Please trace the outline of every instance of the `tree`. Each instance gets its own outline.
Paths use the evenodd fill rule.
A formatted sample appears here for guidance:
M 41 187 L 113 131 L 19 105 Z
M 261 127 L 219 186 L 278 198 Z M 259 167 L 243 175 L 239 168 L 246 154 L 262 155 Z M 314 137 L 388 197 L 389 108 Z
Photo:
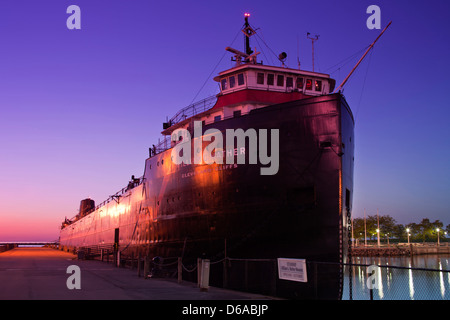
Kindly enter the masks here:
M 435 241 L 437 238 L 437 234 L 438 234 L 437 230 L 438 228 L 443 232 L 439 232 L 439 238 L 444 237 L 443 227 L 443 223 L 441 221 L 437 220 L 433 222 L 431 222 L 428 218 L 424 218 L 419 224 L 412 224 L 410 225 L 415 225 L 415 239 L 420 240 L 422 240 L 422 242 L 429 241 Z
M 368 238 L 372 240 L 377 238 L 378 221 L 379 219 L 380 238 L 388 234 L 390 238 L 394 237 L 398 237 L 397 235 L 400 231 L 403 226 L 399 227 L 396 223 L 395 219 L 388 215 L 381 216 L 380 215 L 378 219 L 376 215 L 370 215 L 365 218 L 355 218 L 353 221 L 353 234 L 356 239 L 364 240 L 365 231 Z
M 410 241 L 414 242 L 420 241 L 425 242 L 427 241 L 436 242 L 438 234 L 437 230 L 439 227 L 439 240 L 446 240 L 446 232 L 450 235 L 450 224 L 444 228 L 444 224 L 438 220 L 432 222 L 427 218 L 423 218 L 420 223 L 415 223 L 413 222 L 405 225 L 397 224 L 394 218 L 388 215 L 379 216 L 377 220 L 377 215 L 370 215 L 365 218 L 355 218 L 353 221 L 353 234 L 355 238 L 364 241 L 365 227 L 368 240 L 377 240 L 378 219 L 379 220 L 380 238 L 382 240 L 386 238 L 386 234 L 388 234 L 390 239 L 397 239 L 400 241 L 406 241 L 409 233 L 405 230 L 409 229 Z
M 392 236 L 400 240 L 406 240 L 407 238 L 407 234 L 405 226 L 401 224 L 396 224 L 398 225 L 395 225 L 393 230 L 392 232 Z

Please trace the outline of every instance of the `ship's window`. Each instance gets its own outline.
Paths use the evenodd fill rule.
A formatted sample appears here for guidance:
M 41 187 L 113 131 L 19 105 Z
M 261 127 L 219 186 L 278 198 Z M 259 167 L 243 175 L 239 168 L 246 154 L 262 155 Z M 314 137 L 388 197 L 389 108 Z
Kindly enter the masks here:
M 257 73 L 257 84 L 264 84 L 264 73 Z
M 241 115 L 241 110 L 238 110 L 233 112 L 233 117 L 240 117 Z
M 221 120 L 221 115 L 216 116 L 214 118 L 214 122 L 217 122 Z
M 318 80 L 315 80 L 315 91 L 321 91 L 322 89 L 322 81 Z
M 222 78 L 221 83 L 222 90 L 226 90 L 227 88 L 227 80 L 225 79 L 223 79 Z
M 242 74 L 238 74 L 238 85 L 241 86 L 239 85 L 244 85 L 244 74 L 240 73 Z
M 162 159 L 161 162 L 162 165 L 164 163 L 164 159 Z
M 277 78 L 277 86 L 284 86 L 284 76 L 282 75 L 278 75 Z
M 311 79 L 307 79 L 306 82 L 306 90 L 312 90 L 312 81 Z
M 229 82 L 230 88 L 233 88 L 235 85 L 235 78 L 236 77 L 232 76 L 229 78 Z
M 286 87 L 293 87 L 293 78 L 291 77 L 287 77 L 286 80 Z
M 297 89 L 303 90 L 303 79 L 302 77 L 298 77 L 297 80 Z
M 270 85 L 274 85 L 274 74 L 268 74 L 267 77 L 267 84 Z

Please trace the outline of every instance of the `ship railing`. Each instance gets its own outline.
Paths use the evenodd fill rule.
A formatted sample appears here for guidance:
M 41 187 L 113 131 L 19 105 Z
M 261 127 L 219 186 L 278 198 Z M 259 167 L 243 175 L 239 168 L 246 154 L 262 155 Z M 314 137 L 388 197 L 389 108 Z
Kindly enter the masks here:
M 158 143 L 154 145 L 150 149 L 150 156 L 153 156 L 160 153 L 165 151 L 173 147 L 174 145 L 175 144 L 171 141 L 171 137 L 170 135 L 166 135 L 159 138 L 158 139 Z M 237 115 L 231 114 L 227 116 L 223 116 L 219 121 L 221 121 L 245 115 L 251 112 L 253 110 L 252 109 L 245 112 L 241 112 Z M 209 109 L 209 107 L 203 107 L 205 108 L 198 109 L 196 110 L 199 112 L 185 113 L 186 117 L 182 116 L 184 118 L 179 121 L 186 119 Z M 176 122 L 174 123 L 170 123 L 170 125 L 174 125 Z M 215 96 L 211 97 L 215 99 Z
M 94 211 L 97 210 L 113 200 L 117 200 L 119 198 L 129 190 L 130 190 L 142 184 L 145 180 L 144 176 L 139 177 L 141 178 L 136 178 L 132 181 L 130 181 L 128 185 L 109 197 L 109 198 L 98 205 L 92 210 L 89 213 Z
M 171 137 L 170 135 L 168 136 L 163 136 L 163 137 L 158 139 L 158 143 L 155 145 L 153 145 L 152 152 L 153 155 L 155 155 L 167 150 L 172 147 L 171 142 Z
M 217 99 L 216 95 L 214 95 L 194 103 L 178 111 L 169 121 L 169 126 L 176 124 L 188 118 L 208 110 L 212 107 L 213 107 L 217 100 Z
M 171 118 L 167 124 L 167 128 L 187 119 L 201 113 L 206 111 L 213 107 L 217 100 L 216 94 L 196 102 L 180 110 Z M 158 139 L 158 143 L 151 148 L 151 155 L 155 155 L 167 150 L 172 147 L 171 142 L 170 136 L 164 136 Z
M 86 216 L 99 209 L 107 204 L 113 200 L 118 201 L 119 198 L 129 190 L 130 190 L 142 184 L 145 180 L 144 176 L 139 177 L 141 178 L 135 178 L 134 180 L 130 181 L 128 185 L 109 197 L 104 201 L 96 206 L 92 209 L 86 212 L 87 213 L 83 216 Z M 63 228 L 75 222 L 81 218 L 78 213 L 77 215 L 73 217 L 70 219 L 66 219 L 65 223 L 64 223 L 62 228 Z

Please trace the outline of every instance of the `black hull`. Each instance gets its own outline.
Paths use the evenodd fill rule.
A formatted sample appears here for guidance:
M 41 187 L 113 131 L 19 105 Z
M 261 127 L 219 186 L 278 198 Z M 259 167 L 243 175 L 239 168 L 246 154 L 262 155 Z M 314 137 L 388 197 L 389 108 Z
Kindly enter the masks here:
M 354 122 L 351 112 L 344 98 L 339 93 L 281 104 L 254 110 L 246 115 L 221 121 L 204 127 L 203 129 L 215 128 L 224 131 L 228 129 L 279 129 L 279 169 L 276 175 L 260 175 L 261 164 L 248 164 L 226 165 L 176 165 L 171 162 L 171 148 L 146 160 L 144 183 L 124 194 L 119 200 L 120 210 L 114 201 L 62 230 L 60 242 L 63 247 L 72 249 L 82 247 L 113 246 L 116 236 L 122 256 L 182 257 L 185 265 L 195 264 L 197 258 L 208 258 L 214 262 L 226 257 L 252 259 L 296 258 L 325 263 L 318 266 L 308 265 L 308 276 L 315 280 L 302 283 L 276 279 L 277 270 L 273 260 L 244 266 L 251 276 L 244 281 L 239 260 L 227 262 L 228 287 L 300 299 L 340 299 L 342 288 L 342 270 L 339 264 L 345 261 L 347 239 L 345 208 L 351 209 L 353 189 Z M 222 285 L 223 263 L 212 266 L 212 285 Z

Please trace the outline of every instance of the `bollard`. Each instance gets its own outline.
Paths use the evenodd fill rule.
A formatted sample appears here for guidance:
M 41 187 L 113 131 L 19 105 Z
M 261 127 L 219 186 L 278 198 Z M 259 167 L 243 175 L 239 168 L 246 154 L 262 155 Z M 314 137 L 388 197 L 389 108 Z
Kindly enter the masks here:
M 200 290 L 203 291 L 208 291 L 209 285 L 210 264 L 210 260 L 206 259 L 203 259 L 201 262 L 201 271 Z

